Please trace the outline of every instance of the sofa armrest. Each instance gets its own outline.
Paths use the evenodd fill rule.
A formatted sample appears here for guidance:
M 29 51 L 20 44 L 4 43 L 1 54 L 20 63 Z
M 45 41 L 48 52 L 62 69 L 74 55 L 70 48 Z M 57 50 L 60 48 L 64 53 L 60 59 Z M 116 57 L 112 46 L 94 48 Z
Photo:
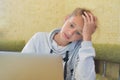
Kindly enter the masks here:
M 120 45 L 116 44 L 94 44 L 94 46 L 96 50 L 96 55 L 95 59 L 98 60 L 108 61 L 109 62 L 120 63 Z
M 0 51 L 21 51 L 25 45 L 25 41 L 23 40 L 0 40 Z

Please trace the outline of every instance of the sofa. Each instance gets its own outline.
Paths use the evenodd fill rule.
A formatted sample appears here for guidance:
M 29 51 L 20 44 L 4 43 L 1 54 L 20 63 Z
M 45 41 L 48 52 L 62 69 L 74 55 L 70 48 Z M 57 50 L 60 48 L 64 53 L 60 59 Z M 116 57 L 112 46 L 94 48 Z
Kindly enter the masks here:
M 23 40 L 0 40 L 0 51 L 13 51 L 11 52 L 15 51 L 20 52 L 23 48 L 25 45 L 25 41 Z
M 120 45 L 118 44 L 93 44 L 94 48 L 95 46 L 96 54 L 95 60 L 96 70 L 97 76 L 97 80 L 120 80 Z

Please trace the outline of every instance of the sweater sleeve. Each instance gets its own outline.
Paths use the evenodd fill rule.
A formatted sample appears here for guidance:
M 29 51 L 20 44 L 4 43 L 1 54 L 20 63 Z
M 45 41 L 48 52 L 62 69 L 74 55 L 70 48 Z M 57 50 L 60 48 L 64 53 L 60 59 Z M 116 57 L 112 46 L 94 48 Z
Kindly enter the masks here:
M 37 39 L 37 32 L 27 43 L 24 48 L 23 47 L 22 53 L 35 53 L 36 52 L 35 47 L 35 43 Z
M 75 76 L 76 80 L 95 80 L 96 76 L 95 72 L 95 68 L 94 59 L 93 59 L 95 56 L 95 51 L 93 47 L 92 48 L 92 44 L 91 41 L 83 41 L 81 44 L 81 49 L 80 47 L 78 54 L 79 52 L 79 62 L 78 60 L 77 65 L 75 71 Z

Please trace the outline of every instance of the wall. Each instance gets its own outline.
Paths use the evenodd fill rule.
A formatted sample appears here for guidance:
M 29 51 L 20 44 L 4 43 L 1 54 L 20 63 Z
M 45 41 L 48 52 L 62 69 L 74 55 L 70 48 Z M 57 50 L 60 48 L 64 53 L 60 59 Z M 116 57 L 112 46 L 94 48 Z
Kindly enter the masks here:
M 110 1 L 104 0 L 98 0 L 100 1 L 94 0 L 67 0 L 63 1 L 59 0 L 20 0 L 13 0 L 15 1 L 9 0 L 0 0 L 0 38 L 3 39 L 15 39 L 13 40 L 20 39 L 25 39 L 26 41 L 35 33 L 39 31 L 51 31 L 52 29 L 57 27 L 61 25 L 63 21 L 65 16 L 71 12 L 77 7 L 82 7 L 87 8 L 93 11 L 93 12 L 98 18 L 98 28 L 96 32 L 93 36 L 93 42 L 98 43 L 107 43 L 120 44 L 120 10 L 118 10 L 120 7 L 120 0 L 108 0 Z
M 18 40 L 22 39 L 27 41 L 33 34 L 39 31 L 49 31 L 54 28 L 59 26 L 60 23 L 61 25 L 61 20 L 63 19 L 64 9 L 65 3 L 60 0 L 13 0 L 0 0 L 0 39 L 9 39 Z

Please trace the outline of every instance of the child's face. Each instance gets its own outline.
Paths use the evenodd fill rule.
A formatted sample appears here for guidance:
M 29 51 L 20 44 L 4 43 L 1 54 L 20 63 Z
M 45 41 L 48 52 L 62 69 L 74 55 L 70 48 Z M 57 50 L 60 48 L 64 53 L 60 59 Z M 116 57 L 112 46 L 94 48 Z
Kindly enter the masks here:
M 76 41 L 82 39 L 82 31 L 84 23 L 82 17 L 80 16 L 71 16 L 73 17 L 69 17 L 65 22 L 63 25 L 63 26 L 60 32 L 60 38 L 64 41 L 69 42 Z

